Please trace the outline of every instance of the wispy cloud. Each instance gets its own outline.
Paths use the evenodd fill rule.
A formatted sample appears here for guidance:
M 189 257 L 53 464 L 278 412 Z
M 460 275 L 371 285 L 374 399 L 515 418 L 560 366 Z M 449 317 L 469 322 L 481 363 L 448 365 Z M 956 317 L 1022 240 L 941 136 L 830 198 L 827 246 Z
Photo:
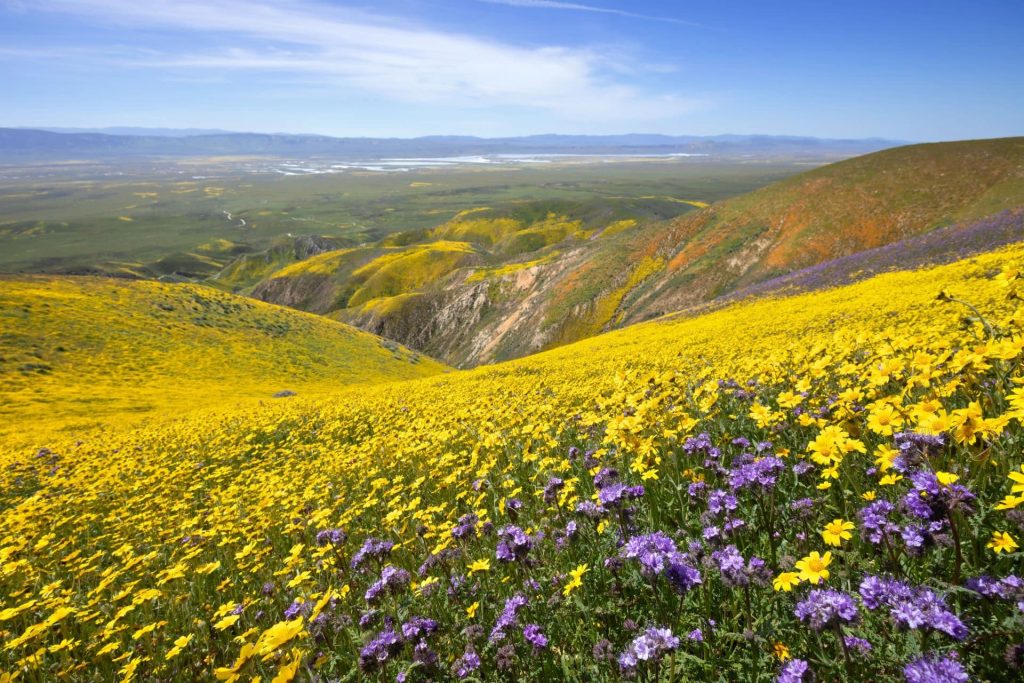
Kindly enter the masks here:
M 618 16 L 677 24 L 698 27 L 703 26 L 697 23 L 675 18 L 643 14 L 615 8 L 609 8 L 572 2 L 564 2 L 557 0 L 477 0 L 488 4 L 503 5 L 514 7 L 567 10 L 616 15 Z
M 650 121 L 669 119 L 701 105 L 700 101 L 677 93 L 654 92 L 637 86 L 621 74 L 642 72 L 645 66 L 629 60 L 618 62 L 595 50 L 557 46 L 527 47 L 420 26 L 396 19 L 314 2 L 272 3 L 266 0 L 176 0 L 36 0 L 29 11 L 58 12 L 109 27 L 168 31 L 183 37 L 202 35 L 206 49 L 165 50 L 157 55 L 123 60 L 123 66 L 204 73 L 246 72 L 290 74 L 400 102 L 427 103 L 454 106 L 513 106 L 545 110 L 567 120 Z

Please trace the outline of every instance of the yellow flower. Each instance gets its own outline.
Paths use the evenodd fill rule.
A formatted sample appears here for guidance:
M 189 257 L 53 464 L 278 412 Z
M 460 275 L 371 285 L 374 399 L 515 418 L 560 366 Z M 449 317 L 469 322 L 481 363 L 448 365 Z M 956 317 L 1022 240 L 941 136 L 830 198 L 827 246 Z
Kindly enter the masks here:
M 899 412 L 890 404 L 884 404 L 871 412 L 867 422 L 868 428 L 881 435 L 890 435 L 903 424 L 903 419 Z
M 1004 552 L 1011 553 L 1015 551 L 1019 546 L 1013 538 L 1008 532 L 993 532 L 991 540 L 987 543 L 986 547 L 990 548 L 997 554 Z
M 773 655 L 781 662 L 787 661 L 791 656 L 789 649 L 786 645 L 781 642 L 775 642 L 773 646 Z
M 852 522 L 847 521 L 837 518 L 825 526 L 824 530 L 821 533 L 822 538 L 827 544 L 838 547 L 843 540 L 849 540 L 853 535 L 849 532 L 856 527 Z
M 480 605 L 479 601 L 472 604 L 466 610 L 467 617 L 471 619 L 474 618 L 477 611 Z
M 571 579 L 563 588 L 563 595 L 567 596 L 574 590 L 582 586 L 582 577 L 589 569 L 588 564 L 582 564 L 570 572 Z
M 1003 498 L 1003 500 L 995 506 L 995 510 L 1006 510 L 1013 509 L 1024 503 L 1024 496 L 1018 496 L 1008 495 Z
M 796 562 L 795 566 L 799 571 L 799 578 L 813 584 L 817 584 L 829 578 L 830 573 L 827 568 L 830 564 L 832 560 L 831 552 L 827 551 L 824 555 L 819 555 L 818 551 L 813 551 L 804 558 Z
M 785 391 L 778 395 L 777 399 L 778 403 L 781 408 L 794 408 L 803 402 L 804 398 L 801 394 Z
M 953 473 L 941 471 L 936 472 L 936 476 L 940 484 L 944 486 L 949 486 L 959 480 L 959 476 Z
M 300 617 L 294 620 L 279 622 L 263 632 L 257 641 L 253 650 L 254 654 L 262 656 L 268 655 L 285 643 L 292 639 L 302 631 L 304 623 L 304 618 Z
M 775 591 L 781 591 L 790 592 L 794 586 L 799 584 L 801 580 L 796 572 L 783 572 L 773 579 L 773 586 Z
M 903 476 L 898 474 L 890 474 L 882 477 L 879 481 L 879 486 L 890 486 L 895 484 L 904 478 Z
M 294 650 L 291 654 L 290 660 L 283 664 L 273 679 L 271 683 L 288 683 L 293 680 L 297 672 L 302 659 L 305 653 L 303 650 Z
M 239 619 L 241 615 L 233 614 L 234 615 L 229 615 L 223 618 L 214 624 L 214 628 L 218 630 L 224 630 L 230 627 L 236 623 Z
M 182 636 L 176 639 L 173 647 L 166 653 L 165 658 L 166 660 L 170 660 L 179 654 L 192 640 L 194 636 L 190 634 L 186 636 Z
M 1019 492 L 1024 493 L 1024 465 L 1020 465 L 1020 472 L 1010 472 L 1008 476 L 1012 481 L 1017 482 L 1011 487 L 1011 492 L 1015 493 Z
M 892 467 L 896 457 L 899 455 L 899 451 L 886 445 L 881 445 L 875 450 L 876 455 L 874 461 L 879 471 L 884 473 Z
M 866 501 L 874 501 L 877 496 L 875 490 L 869 490 L 860 495 Z
M 470 575 L 478 572 L 482 572 L 489 571 L 490 567 L 490 562 L 488 558 L 484 558 L 475 561 L 469 565 L 469 571 Z

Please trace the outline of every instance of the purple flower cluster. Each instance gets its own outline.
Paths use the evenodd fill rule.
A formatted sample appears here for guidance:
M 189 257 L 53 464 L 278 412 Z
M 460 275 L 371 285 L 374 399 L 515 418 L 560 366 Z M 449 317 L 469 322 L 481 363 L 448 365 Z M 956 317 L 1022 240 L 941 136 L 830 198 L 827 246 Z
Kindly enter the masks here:
M 340 545 L 344 543 L 347 538 L 347 533 L 338 527 L 337 529 L 325 529 L 318 532 L 316 536 L 316 543 L 318 546 L 331 545 Z
M 946 444 L 943 435 L 930 435 L 908 431 L 906 432 L 899 432 L 893 435 L 894 442 L 900 453 L 894 464 L 898 470 L 904 473 L 914 468 L 929 456 L 939 454 Z
M 779 458 L 775 456 L 766 456 L 733 467 L 728 474 L 730 487 L 735 491 L 751 488 L 771 489 L 775 485 L 778 475 L 786 469 L 785 463 Z
M 889 516 L 894 512 L 895 508 L 891 503 L 883 499 L 875 501 L 861 509 L 858 514 L 862 536 L 871 543 L 877 545 L 899 532 L 899 527 L 891 521 Z
M 837 625 L 853 623 L 858 617 L 858 611 L 857 606 L 853 598 L 845 593 L 831 589 L 815 589 L 810 591 L 807 597 L 796 605 L 794 613 L 801 621 L 808 622 L 812 629 L 819 632 Z
M 806 674 L 808 673 L 809 667 L 806 661 L 799 659 L 793 659 L 785 664 L 782 668 L 776 680 L 777 683 L 802 683 Z
M 367 560 L 372 559 L 379 560 L 389 554 L 394 546 L 393 542 L 370 537 L 366 539 L 361 547 L 353 557 L 350 564 L 353 569 L 359 569 Z
M 548 639 L 542 632 L 540 627 L 535 624 L 527 624 L 523 630 L 523 636 L 526 641 L 532 645 L 535 652 L 545 648 L 548 644 Z
M 984 597 L 1008 600 L 1016 600 L 1018 610 L 1024 613 L 1024 581 L 1013 574 L 999 580 L 984 575 L 968 579 L 965 583 L 965 587 Z
M 683 443 L 682 448 L 686 454 L 692 456 L 705 455 L 704 464 L 705 466 L 716 470 L 722 466 L 718 462 L 721 457 L 721 450 L 717 447 L 713 445 L 709 434 L 705 432 L 694 437 L 690 437 Z
M 869 641 L 858 637 L 846 635 L 848 636 L 844 636 L 844 644 L 847 649 L 862 655 L 866 655 L 872 651 L 873 647 Z
M 591 519 L 600 519 L 607 511 L 604 507 L 592 501 L 584 501 L 577 504 L 576 508 L 576 512 L 581 514 Z
M 620 550 L 620 557 L 639 561 L 642 573 L 649 577 L 665 574 L 669 581 L 678 592 L 684 593 L 694 586 L 702 583 L 700 572 L 689 564 L 685 555 L 679 552 L 671 538 L 658 530 L 654 533 L 631 537 Z
M 427 575 L 433 569 L 461 556 L 461 551 L 457 548 L 446 548 L 438 553 L 430 554 L 424 561 L 418 569 L 417 574 L 422 577 Z
M 490 642 L 494 643 L 503 640 L 506 636 L 506 631 L 517 623 L 517 611 L 527 603 L 527 598 L 521 594 L 517 593 L 506 600 L 503 610 L 496 621 L 495 625 L 490 634 L 489 638 Z
M 709 493 L 707 502 L 708 512 L 716 516 L 721 514 L 735 511 L 738 506 L 738 500 L 735 495 L 722 489 L 716 489 Z
M 403 637 L 408 640 L 412 640 L 421 637 L 426 637 L 431 635 L 438 629 L 439 625 L 437 621 L 432 619 L 417 616 L 413 616 L 407 622 L 402 625 L 401 629 Z
M 907 683 L 968 683 L 970 676 L 959 661 L 950 657 L 944 657 L 933 653 L 922 657 L 904 666 L 904 676 Z
M 476 652 L 471 649 L 465 652 L 455 663 L 453 669 L 455 673 L 460 679 L 468 677 L 471 673 L 480 667 L 481 661 Z
M 730 587 L 740 587 L 748 585 L 751 581 L 760 585 L 766 585 L 771 577 L 771 572 L 762 559 L 753 556 L 750 561 L 746 562 L 735 545 L 730 545 L 722 549 L 714 551 L 711 556 L 712 561 L 716 564 L 724 584 Z
M 650 627 L 642 634 L 633 640 L 623 653 L 619 656 L 618 660 L 620 667 L 623 671 L 633 671 L 641 662 L 656 661 L 665 653 L 677 649 L 680 643 L 679 638 L 674 636 L 669 628 Z
M 564 487 L 565 482 L 561 478 L 555 477 L 550 477 L 545 487 L 543 493 L 543 499 L 546 504 L 553 505 L 557 500 L 557 495 Z
M 508 498 L 505 503 L 505 512 L 514 522 L 521 510 L 522 510 L 523 504 L 518 498 Z
M 612 508 L 617 507 L 630 500 L 638 499 L 644 495 L 645 491 L 643 485 L 627 486 L 621 482 L 613 482 L 598 491 L 598 497 L 601 504 L 607 508 Z
M 285 620 L 291 621 L 301 615 L 308 615 L 312 610 L 312 603 L 296 600 L 294 600 L 285 610 L 283 614 Z
M 380 578 L 369 587 L 366 592 L 364 597 L 368 603 L 372 604 L 383 595 L 400 591 L 410 580 L 410 575 L 408 571 L 389 565 L 382 570 Z
M 400 636 L 390 627 L 379 633 L 361 649 L 359 664 L 361 670 L 368 672 L 374 671 L 385 663 L 388 659 L 397 655 L 402 649 L 404 643 Z
M 975 495 L 961 484 L 941 485 L 933 471 L 921 470 L 912 473 L 909 477 L 913 487 L 904 497 L 903 502 L 905 508 L 912 515 L 926 521 L 943 520 L 951 510 L 972 511 Z
M 890 616 L 898 626 L 909 629 L 928 629 L 941 632 L 957 640 L 963 640 L 968 634 L 968 629 L 959 618 L 947 607 L 943 598 L 927 587 L 913 587 L 900 581 L 867 575 L 860 585 L 859 592 L 863 603 L 870 611 L 884 606 L 889 610 Z
M 478 516 L 472 513 L 461 516 L 457 523 L 453 528 L 451 532 L 452 536 L 456 539 L 476 538 L 476 526 L 479 521 Z
M 525 561 L 533 545 L 533 541 L 520 527 L 513 525 L 507 525 L 499 529 L 498 534 L 500 539 L 496 549 L 496 558 L 506 562 L 519 561 Z
M 438 656 L 429 646 L 427 638 L 438 630 L 439 626 L 438 622 L 428 618 L 413 616 L 401 626 L 400 633 L 394 629 L 394 620 L 389 617 L 385 619 L 385 628 L 363 647 L 360 653 L 360 668 L 367 672 L 373 671 L 400 653 L 406 643 L 416 643 L 413 647 L 413 662 L 424 668 L 434 667 L 438 661 Z M 364 622 L 370 623 L 379 613 L 374 609 L 364 615 L 360 622 L 361 628 Z

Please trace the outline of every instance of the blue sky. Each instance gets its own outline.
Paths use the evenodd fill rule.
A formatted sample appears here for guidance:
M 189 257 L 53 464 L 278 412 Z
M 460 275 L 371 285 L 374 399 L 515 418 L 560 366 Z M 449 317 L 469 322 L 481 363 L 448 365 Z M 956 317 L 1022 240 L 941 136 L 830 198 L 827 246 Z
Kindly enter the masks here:
M 1016 0 L 761 1 L 699 0 L 377 0 L 0 0 L 0 126 L 132 126 L 221 128 L 234 130 L 404 137 L 429 134 L 516 135 L 538 133 L 596 133 L 655 132 L 674 134 L 754 133 L 931 140 L 1024 135 L 1024 2 Z

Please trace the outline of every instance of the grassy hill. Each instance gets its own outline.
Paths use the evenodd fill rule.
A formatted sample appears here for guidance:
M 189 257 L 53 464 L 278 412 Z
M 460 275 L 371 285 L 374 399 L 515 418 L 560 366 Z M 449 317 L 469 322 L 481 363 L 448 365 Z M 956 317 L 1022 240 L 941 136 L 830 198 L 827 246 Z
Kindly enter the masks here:
M 1024 437 L 1024 310 L 1020 305 L 1024 248 L 1018 245 L 942 267 L 883 275 L 839 289 L 738 304 L 705 316 L 641 324 L 514 362 L 399 383 L 347 388 L 316 402 L 274 402 L 105 433 L 67 431 L 66 439 L 35 439 L 47 452 L 7 447 L 0 463 L 0 587 L 4 597 L 1 667 L 40 679 L 326 679 L 380 681 L 432 679 L 614 681 L 633 669 L 645 680 L 767 680 L 791 657 L 809 665 L 818 680 L 897 681 L 924 656 L 981 681 L 1006 680 L 1005 646 L 1024 641 L 1015 582 L 999 583 L 1020 566 L 1017 488 Z M 206 329 L 154 327 L 152 312 L 144 325 L 175 348 Z M 63 374 L 63 391 L 90 395 L 101 372 Z M 115 339 L 119 329 L 84 326 L 67 337 Z M 229 362 L 209 347 L 210 366 L 194 368 L 209 380 Z M 893 621 L 923 603 L 930 621 Z M 643 638 L 653 626 L 672 631 L 655 647 Z M 902 582 L 874 601 L 879 576 Z M 118 310 L 109 290 L 102 299 L 108 317 Z M 179 289 L 176 311 L 198 290 Z
M 759 284 L 884 246 L 903 244 L 917 254 L 914 263 L 941 262 L 1020 238 L 1018 209 L 1024 206 L 1024 137 L 902 147 L 843 161 L 782 180 L 750 193 L 708 205 L 694 198 L 660 197 L 698 209 L 667 221 L 636 219 L 627 212 L 563 207 L 562 213 L 546 202 L 528 202 L 512 210 L 476 206 L 431 229 L 406 232 L 357 251 L 322 255 L 305 266 L 301 262 L 275 273 L 252 290 L 258 298 L 331 316 L 404 343 L 460 367 L 519 357 L 632 323 L 703 304 L 736 292 L 757 293 Z M 384 288 L 363 296 L 353 295 L 361 286 L 357 255 L 376 256 L 400 239 L 403 249 L 417 253 L 420 260 L 409 268 L 405 286 Z M 965 252 L 963 240 L 930 240 L 926 249 L 906 242 L 941 228 L 972 238 L 976 244 Z M 454 258 L 436 246 L 455 240 L 473 245 L 478 258 Z M 901 248 L 893 248 L 890 259 L 898 259 Z
M 1005 209 L 1024 206 L 1024 138 L 999 139 L 915 145 L 891 149 L 843 161 L 795 176 L 673 222 L 664 235 L 658 236 L 658 247 L 666 253 L 666 270 L 646 285 L 647 291 L 625 318 L 636 321 L 653 312 L 665 312 L 785 273 L 931 231 L 939 227 L 985 217 Z
M 67 430 L 189 410 L 197 407 L 242 405 L 272 398 L 277 391 L 294 391 L 301 397 L 333 392 L 349 384 L 407 379 L 441 372 L 444 366 L 417 353 L 334 321 L 193 285 L 117 280 L 86 277 L 2 276 L 0 288 L 0 437 L 44 432 L 54 425 Z

